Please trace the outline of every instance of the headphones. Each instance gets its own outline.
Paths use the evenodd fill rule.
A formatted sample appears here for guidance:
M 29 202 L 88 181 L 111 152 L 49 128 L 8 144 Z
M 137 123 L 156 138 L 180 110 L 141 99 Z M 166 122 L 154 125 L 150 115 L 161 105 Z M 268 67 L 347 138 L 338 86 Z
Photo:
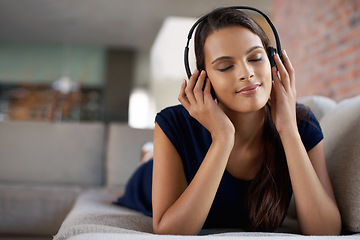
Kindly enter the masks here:
M 255 8 L 246 6 L 232 6 L 230 7 L 220 8 L 223 9 L 238 9 L 251 10 L 256 12 L 260 14 L 264 17 L 271 28 L 276 42 L 276 49 L 272 47 L 267 47 L 267 52 L 269 57 L 270 63 L 272 67 L 276 65 L 273 58 L 277 51 L 278 50 L 280 58 L 281 59 L 282 59 L 281 54 L 281 45 L 279 36 L 276 29 L 274 25 L 268 16 L 263 12 Z M 189 65 L 189 61 L 188 57 L 189 53 L 189 46 L 190 40 L 196 27 L 206 18 L 212 13 L 208 13 L 197 20 L 191 28 L 188 34 L 188 38 L 186 46 L 184 52 L 184 60 L 185 68 L 188 78 L 190 78 L 192 74 Z

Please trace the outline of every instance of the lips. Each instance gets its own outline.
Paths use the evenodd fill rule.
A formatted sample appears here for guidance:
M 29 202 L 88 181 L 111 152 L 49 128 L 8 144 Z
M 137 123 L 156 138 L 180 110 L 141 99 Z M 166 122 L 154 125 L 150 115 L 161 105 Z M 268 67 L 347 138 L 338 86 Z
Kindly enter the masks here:
M 247 95 L 255 93 L 259 88 L 260 86 L 260 84 L 255 84 L 248 86 L 241 89 L 242 90 L 240 90 L 236 92 L 243 95 Z

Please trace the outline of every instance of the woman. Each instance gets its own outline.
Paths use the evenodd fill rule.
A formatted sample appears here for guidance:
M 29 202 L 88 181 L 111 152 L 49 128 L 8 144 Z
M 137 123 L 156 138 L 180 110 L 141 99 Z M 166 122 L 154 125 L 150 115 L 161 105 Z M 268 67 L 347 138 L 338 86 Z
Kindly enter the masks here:
M 319 124 L 310 110 L 296 103 L 295 76 L 293 68 L 285 51 L 282 52 L 284 63 L 280 62 L 278 54 L 274 58 L 277 68 L 271 68 L 266 51 L 269 42 L 263 30 L 249 17 L 240 11 L 228 9 L 217 9 L 198 25 L 195 35 L 195 49 L 197 68 L 189 80 L 183 82 L 178 99 L 182 105 L 167 108 L 157 115 L 154 133 L 154 160 L 142 166 L 130 181 L 124 197 L 119 200 L 119 204 L 131 207 L 153 216 L 153 228 L 155 233 L 168 234 L 198 234 L 202 228 L 210 228 L 239 227 L 254 231 L 272 231 L 280 226 L 286 213 L 292 193 L 302 234 L 339 234 L 341 229 L 341 220 L 325 164 L 323 137 Z M 152 170 L 152 202 L 146 182 L 151 176 Z

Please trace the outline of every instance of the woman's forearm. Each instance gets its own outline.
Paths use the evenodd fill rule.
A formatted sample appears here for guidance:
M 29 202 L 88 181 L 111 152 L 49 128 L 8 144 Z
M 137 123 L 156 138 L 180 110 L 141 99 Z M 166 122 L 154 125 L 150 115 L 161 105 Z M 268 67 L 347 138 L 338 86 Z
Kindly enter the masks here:
M 177 200 L 171 205 L 154 226 L 154 232 L 162 234 L 172 234 L 191 235 L 198 234 L 202 228 L 211 207 L 226 166 L 230 154 L 233 146 L 233 139 L 229 138 L 227 139 L 214 139 L 200 167 L 195 176 L 189 185 Z
M 299 133 L 294 131 L 281 136 L 287 160 L 294 196 L 298 220 L 301 229 L 304 234 L 308 234 L 315 235 L 319 234 L 324 235 L 339 234 L 341 230 L 341 217 L 335 201 L 331 195 L 330 191 L 325 188 L 318 176 L 303 145 Z

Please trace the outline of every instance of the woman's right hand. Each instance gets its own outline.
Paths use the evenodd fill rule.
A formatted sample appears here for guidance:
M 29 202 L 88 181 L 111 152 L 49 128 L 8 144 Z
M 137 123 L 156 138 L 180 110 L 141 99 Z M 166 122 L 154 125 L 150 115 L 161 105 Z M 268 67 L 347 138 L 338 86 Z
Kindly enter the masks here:
M 190 115 L 202 124 L 211 134 L 213 139 L 219 137 L 234 137 L 235 130 L 234 126 L 230 120 L 227 116 L 217 104 L 213 98 L 211 94 L 211 83 L 209 78 L 206 79 L 206 73 L 203 69 L 200 74 L 196 69 L 194 73 L 190 78 L 188 83 L 184 80 L 181 87 L 180 93 L 178 99 L 182 105 L 186 108 Z M 205 82 L 205 86 L 203 90 L 203 88 Z

